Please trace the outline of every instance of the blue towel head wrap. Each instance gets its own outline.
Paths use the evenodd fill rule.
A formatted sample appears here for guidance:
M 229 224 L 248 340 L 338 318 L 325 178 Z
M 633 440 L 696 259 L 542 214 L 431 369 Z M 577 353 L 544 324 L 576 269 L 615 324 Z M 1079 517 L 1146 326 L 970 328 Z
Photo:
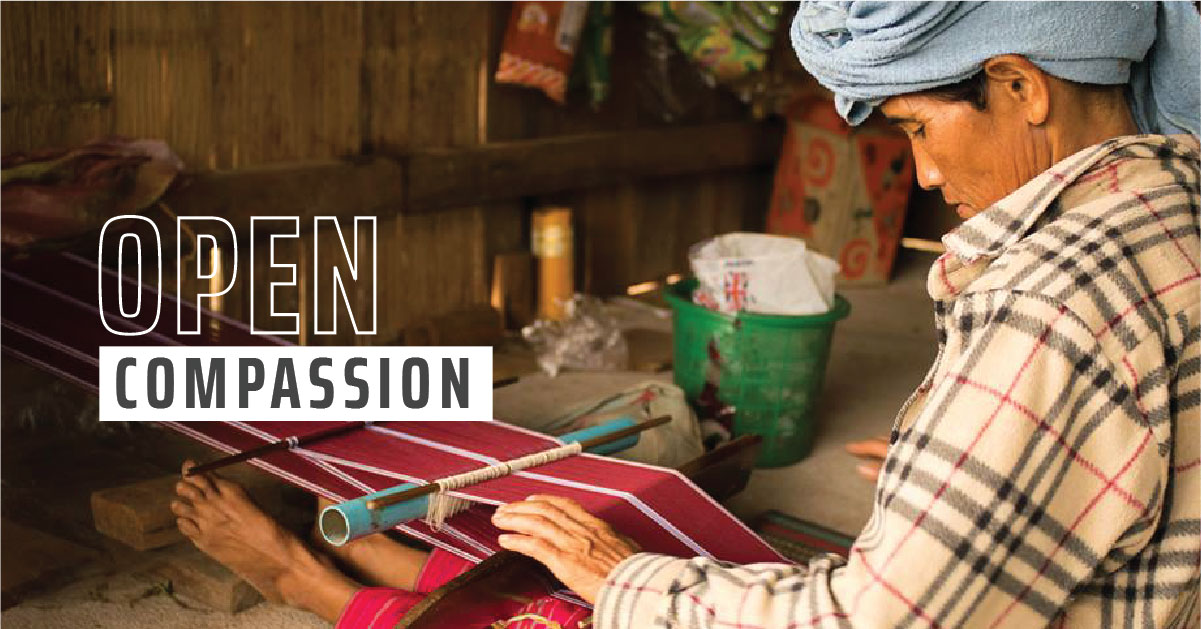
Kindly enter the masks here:
M 987 59 L 1004 54 L 1021 54 L 1051 75 L 1079 83 L 1111 85 L 1129 84 L 1128 96 L 1136 123 L 1143 133 L 1197 133 L 1201 123 L 1201 18 L 1191 2 L 936 2 L 802 1 L 791 28 L 792 43 L 804 67 L 835 95 L 838 112 L 851 124 L 859 124 L 886 98 L 959 82 L 976 74 Z

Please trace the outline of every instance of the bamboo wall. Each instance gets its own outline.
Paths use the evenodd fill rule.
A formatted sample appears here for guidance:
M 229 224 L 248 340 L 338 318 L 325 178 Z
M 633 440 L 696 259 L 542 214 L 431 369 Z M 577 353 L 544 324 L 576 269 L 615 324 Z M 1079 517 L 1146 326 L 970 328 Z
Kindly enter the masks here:
M 510 3 L 185 3 L 87 3 L 11 2 L 0 5 L 3 47 L 3 153 L 73 145 L 106 133 L 165 139 L 191 170 L 232 169 L 372 155 L 402 154 L 415 149 L 467 147 L 492 142 L 641 128 L 663 124 L 639 105 L 636 76 L 644 59 L 637 36 L 637 10 L 617 3 L 612 97 L 600 111 L 554 105 L 536 91 L 491 83 Z M 492 255 L 527 247 L 528 209 L 551 202 L 575 208 L 580 250 L 575 254 L 583 289 L 600 294 L 620 292 L 624 286 L 684 269 L 687 245 L 712 234 L 760 225 L 772 183 L 767 171 L 657 180 L 413 215 L 390 212 L 379 223 L 379 328 L 375 338 L 355 339 L 345 333 L 313 342 L 387 342 L 413 320 L 488 301 Z M 745 118 L 732 97 L 715 92 L 695 111 L 692 124 Z M 241 280 L 222 305 L 233 316 L 247 317 L 249 282 Z M 319 234 L 317 246 L 327 258 L 339 245 L 331 234 Z M 283 255 L 311 256 L 311 241 L 300 241 Z M 301 278 L 312 276 L 302 261 Z

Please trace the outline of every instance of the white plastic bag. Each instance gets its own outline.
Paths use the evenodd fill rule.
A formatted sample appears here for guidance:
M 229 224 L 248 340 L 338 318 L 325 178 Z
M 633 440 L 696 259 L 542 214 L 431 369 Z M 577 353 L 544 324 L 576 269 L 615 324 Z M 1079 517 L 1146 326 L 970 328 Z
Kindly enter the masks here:
M 539 365 L 545 373 L 553 377 L 563 368 L 590 370 L 623 370 L 628 368 L 628 346 L 621 328 L 599 298 L 576 293 L 564 306 L 565 316 L 562 321 L 538 320 L 523 328 L 522 335 L 533 347 Z
M 728 314 L 743 311 L 760 314 L 807 315 L 829 312 L 834 302 L 834 278 L 840 266 L 829 258 L 808 250 L 803 241 L 797 238 L 751 233 L 729 233 L 695 244 L 689 251 L 690 265 L 699 283 L 693 297 L 695 303 Z

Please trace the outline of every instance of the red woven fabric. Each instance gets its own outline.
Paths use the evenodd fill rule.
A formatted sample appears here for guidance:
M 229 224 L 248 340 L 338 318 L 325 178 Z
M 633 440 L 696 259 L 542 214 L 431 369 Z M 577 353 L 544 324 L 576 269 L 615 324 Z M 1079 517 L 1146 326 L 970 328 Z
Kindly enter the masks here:
M 434 550 L 420 573 L 415 592 L 388 588 L 365 588 L 357 592 L 339 618 L 334 629 L 392 629 L 408 611 L 428 594 L 471 568 L 473 563 L 440 550 Z M 565 629 L 577 629 L 584 620 L 590 618 L 591 610 L 586 606 L 547 595 L 529 602 L 507 601 L 500 602 L 501 608 L 481 609 L 473 610 L 478 616 L 477 626 L 491 626 L 499 620 L 506 629 L 543 629 L 556 626 Z
M 365 588 L 356 592 L 335 625 L 335 629 L 392 629 L 406 613 L 423 598 L 422 594 L 391 588 Z
M 705 556 L 743 563 L 784 560 L 779 554 L 675 471 L 589 455 L 581 455 L 464 489 L 461 494 L 481 504 L 450 519 L 438 533 L 419 522 L 401 526 L 401 530 L 473 562 L 496 552 L 496 530 L 490 523 L 491 506 L 511 502 L 539 492 L 571 497 L 649 550 L 684 557 Z M 175 301 L 163 295 L 162 315 L 152 333 L 135 337 L 116 336 L 103 328 L 97 309 L 97 280 L 116 283 L 115 274 L 97 271 L 94 262 L 68 254 L 9 262 L 2 271 L 4 350 L 95 391 L 98 375 L 99 345 L 259 345 L 287 343 L 275 337 L 253 335 L 240 323 L 204 310 L 200 335 L 175 335 Z M 497 422 L 391 422 L 325 440 L 301 449 L 268 455 L 252 463 L 289 482 L 333 500 L 346 500 L 405 482 L 422 482 L 473 469 L 558 445 L 553 438 Z M 209 422 L 167 425 L 222 452 L 237 452 L 281 438 L 327 428 L 335 422 Z M 155 322 L 153 308 L 143 308 L 143 327 Z M 145 286 L 145 300 L 157 299 L 153 286 Z M 196 310 L 185 305 L 185 317 Z

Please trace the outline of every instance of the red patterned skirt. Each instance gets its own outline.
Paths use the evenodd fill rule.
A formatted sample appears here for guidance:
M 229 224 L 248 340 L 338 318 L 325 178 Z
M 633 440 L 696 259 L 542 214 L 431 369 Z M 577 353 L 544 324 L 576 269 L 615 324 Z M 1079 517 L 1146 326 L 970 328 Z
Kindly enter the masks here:
M 419 576 L 415 591 L 376 587 L 360 589 L 353 597 L 340 616 L 334 629 L 391 629 L 415 605 L 426 595 L 472 567 L 474 563 L 436 548 L 430 555 Z M 502 629 L 577 629 L 590 626 L 591 609 L 574 603 L 549 596 L 543 596 L 526 603 L 515 601 L 504 602 L 500 608 L 481 609 L 477 627 Z

